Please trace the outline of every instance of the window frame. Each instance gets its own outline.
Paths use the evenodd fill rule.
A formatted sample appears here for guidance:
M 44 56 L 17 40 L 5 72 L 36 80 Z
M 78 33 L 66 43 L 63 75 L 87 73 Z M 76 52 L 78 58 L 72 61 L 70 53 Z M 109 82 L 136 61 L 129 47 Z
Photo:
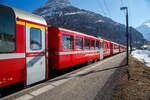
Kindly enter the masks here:
M 86 49 L 89 50 L 90 48 L 90 39 L 86 38 L 84 38 L 84 49 Z M 87 49 L 85 43 L 86 45 L 85 40 L 89 40 L 89 47 L 88 45 L 89 48 Z
M 106 50 L 106 43 L 104 41 L 103 45 L 104 43 L 104 47 Z
M 107 42 L 107 49 L 109 49 L 109 44 Z
M 103 41 L 100 41 L 100 49 L 103 49 L 103 45 L 104 45 Z
M 90 49 L 95 49 L 95 40 L 90 40 L 90 45 L 91 43 L 90 48 Z M 92 46 L 92 41 L 94 41 L 94 48 Z
M 14 21 L 13 19 L 14 23 L 14 40 L 15 38 L 14 43 L 14 50 L 10 51 L 8 51 L 0 52 L 1 53 L 12 53 L 17 51 L 17 40 L 16 35 L 17 37 L 17 33 L 16 29 L 17 31 L 16 25 L 17 27 L 16 23 L 16 19 L 14 11 L 10 8 L 9 7 L 5 7 L 8 11 L 8 8 L 10 13 L 11 11 L 12 15 L 10 16 L 14 15 L 13 16 Z
M 76 43 L 78 42 L 75 42 L 75 46 L 76 46 L 75 49 L 76 47 L 76 50 L 83 50 L 83 44 L 84 46 L 83 41 L 84 40 L 83 37 L 77 36 L 76 35 L 75 40 L 78 38 L 81 38 L 82 40 L 82 48 L 81 49 L 77 49 L 77 48 L 77 44 Z
M 62 47 L 61 47 L 63 51 L 73 51 L 74 49 L 74 36 L 71 34 L 65 34 L 63 33 L 61 37 Z M 73 42 L 72 45 L 73 43 L 72 49 L 63 49 L 63 37 L 64 35 L 69 36 L 71 36 L 73 41 Z
M 100 41 L 96 40 L 96 46 L 95 47 L 96 49 L 100 49 Z M 98 48 L 97 47 L 97 41 L 98 43 Z
M 30 50 L 42 50 L 42 45 L 43 47 L 42 42 L 42 30 L 40 28 L 30 27 Z M 31 29 L 36 29 L 40 30 L 40 34 L 41 38 L 40 39 L 41 45 L 40 49 L 32 49 L 31 46 Z

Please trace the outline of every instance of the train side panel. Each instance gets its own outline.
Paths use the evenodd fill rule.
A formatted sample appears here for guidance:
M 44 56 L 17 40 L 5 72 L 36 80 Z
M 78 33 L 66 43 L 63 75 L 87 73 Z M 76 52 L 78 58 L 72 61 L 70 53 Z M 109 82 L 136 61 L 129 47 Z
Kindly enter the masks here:
M 0 53 L 0 68 L 1 66 L 0 74 L 1 72 L 0 77 L 0 87 L 8 85 L 19 82 L 24 81 L 25 81 L 25 53 L 24 54 L 25 50 L 25 34 L 24 25 L 19 23 L 19 21 L 17 21 L 16 26 L 16 48 L 15 52 L 9 53 Z
M 89 37 L 82 34 L 78 34 L 78 33 L 67 30 L 62 29 L 55 27 L 50 27 L 49 30 L 49 45 L 49 59 L 50 57 L 49 61 L 55 70 L 56 69 L 60 69 L 76 65 L 82 63 L 92 60 L 96 59 L 100 59 L 100 49 L 99 42 L 100 40 L 93 37 Z M 84 44 L 85 44 L 85 39 L 88 39 L 89 41 L 89 48 L 87 49 Z M 79 49 L 78 50 L 77 45 L 81 45 L 83 47 Z M 77 42 L 76 39 L 80 39 L 81 43 L 75 43 Z M 97 45 L 98 47 L 97 49 L 96 46 L 96 41 L 98 41 Z M 53 42 L 56 41 L 55 43 Z
M 0 23 L 0 27 L 4 27 L 0 30 L 0 77 L 0 87 L 24 81 L 24 84 L 27 85 L 27 74 L 30 77 L 35 77 L 37 78 L 36 75 L 40 75 L 44 77 L 43 79 L 45 79 L 46 75 L 46 56 L 45 58 L 46 50 L 45 43 L 46 39 L 45 36 L 46 22 L 42 17 L 25 12 L 21 10 L 3 5 L 0 4 L 0 18 L 1 22 Z M 41 71 L 40 69 L 36 68 L 32 71 L 30 71 L 32 75 L 30 76 L 27 70 L 28 69 L 32 69 L 34 65 L 35 68 L 35 62 L 37 65 L 37 62 L 44 66 L 39 66 L 39 68 L 43 67 L 44 69 L 42 75 L 35 71 L 36 70 Z M 37 32 L 40 33 L 38 38 L 40 42 L 39 44 L 37 41 Z M 31 48 L 33 47 L 37 48 L 37 45 L 42 47 L 36 50 Z M 37 83 L 41 80 L 35 79 L 36 81 Z M 43 60 L 44 59 L 41 63 L 41 58 L 38 56 L 41 56 Z M 32 44 L 36 44 L 36 47 L 32 46 Z M 26 51 L 30 48 L 30 52 Z M 30 79 L 28 81 L 30 81 L 34 80 L 34 78 L 30 80 Z M 32 38 L 30 37 L 34 34 L 35 34 Z M 30 59 L 29 63 L 26 61 Z M 40 50 L 43 52 L 38 52 Z M 32 84 L 36 82 L 30 83 Z M 31 31 L 32 28 L 32 33 Z M 25 45 L 28 44 L 30 45 Z M 39 59 L 34 59 L 37 58 Z
M 111 55 L 111 46 L 109 41 L 105 40 L 103 40 L 103 56 L 105 57 Z
M 58 52 L 60 51 L 60 46 L 58 45 L 61 45 L 60 41 L 61 33 L 60 35 L 60 30 L 56 27 L 48 27 L 48 51 L 49 57 L 48 55 L 49 69 L 50 72 L 51 68 L 56 69 L 58 69 L 59 63 L 60 63 L 59 60 Z

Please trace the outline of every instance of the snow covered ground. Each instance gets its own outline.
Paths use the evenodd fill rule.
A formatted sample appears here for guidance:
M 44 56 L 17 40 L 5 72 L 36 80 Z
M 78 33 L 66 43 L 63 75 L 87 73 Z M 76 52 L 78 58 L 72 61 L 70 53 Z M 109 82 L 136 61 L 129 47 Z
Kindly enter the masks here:
M 139 60 L 140 61 L 147 63 L 146 65 L 149 67 L 150 67 L 150 51 L 148 50 L 136 50 L 132 52 L 132 56 Z

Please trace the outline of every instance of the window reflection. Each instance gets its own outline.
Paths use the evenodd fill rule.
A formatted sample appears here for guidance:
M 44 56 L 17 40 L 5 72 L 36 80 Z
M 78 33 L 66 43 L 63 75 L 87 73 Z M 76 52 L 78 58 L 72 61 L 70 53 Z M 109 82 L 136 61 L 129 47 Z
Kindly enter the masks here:
M 14 52 L 16 47 L 16 35 L 15 30 L 16 32 L 15 28 L 16 30 L 15 16 L 13 12 L 10 8 L 0 5 L 0 52 Z
M 90 49 L 89 43 L 89 39 L 85 39 L 85 49 Z
M 63 50 L 73 50 L 73 36 L 67 35 L 62 35 L 62 46 Z
M 99 49 L 99 41 L 96 41 L 96 49 Z
M 91 40 L 91 49 L 94 49 L 95 47 L 95 41 L 93 40 Z
M 83 49 L 83 39 L 79 37 L 76 37 L 76 49 L 79 50 Z
M 41 30 L 36 28 L 31 28 L 30 31 L 30 43 L 31 49 L 36 50 L 40 50 L 42 48 L 41 37 Z

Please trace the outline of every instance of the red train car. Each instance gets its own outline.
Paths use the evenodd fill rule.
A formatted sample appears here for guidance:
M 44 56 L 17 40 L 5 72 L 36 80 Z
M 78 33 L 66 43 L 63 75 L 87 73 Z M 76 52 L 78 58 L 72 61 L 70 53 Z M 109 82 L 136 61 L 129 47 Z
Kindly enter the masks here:
M 105 57 L 110 55 L 111 51 L 110 45 L 110 41 L 106 40 L 103 40 L 103 56 Z
M 19 82 L 24 82 L 24 85 L 29 85 L 43 80 L 48 79 L 48 76 L 51 69 L 61 69 L 90 61 L 92 60 L 103 59 L 103 57 L 113 54 L 119 53 L 119 44 L 98 38 L 92 36 L 77 32 L 61 28 L 53 27 L 48 27 L 46 21 L 42 17 L 32 14 L 10 7 L 0 4 L 0 61 L 0 93 L 2 87 L 13 84 Z M 125 47 L 120 45 L 120 52 L 125 51 Z
M 126 46 L 120 45 L 119 46 L 119 51 L 120 53 L 125 51 L 126 48 L 124 47 Z
M 60 69 L 75 65 L 86 62 L 91 60 L 102 59 L 103 59 L 103 56 L 100 56 L 100 47 L 102 44 L 102 42 L 100 46 L 100 41 L 100 39 L 95 37 L 84 34 L 77 32 L 69 30 L 68 30 L 61 28 L 54 27 L 50 27 L 48 28 L 49 34 L 49 62 L 51 66 L 55 69 Z M 102 50 L 102 47 L 101 48 Z
M 111 55 L 119 53 L 119 44 L 112 42 L 110 42 L 111 51 L 110 52 Z
M 0 88 L 4 86 L 23 81 L 25 85 L 29 85 L 38 82 L 47 78 L 49 77 L 47 76 L 48 70 L 48 63 L 46 60 L 46 54 L 48 47 L 46 42 L 47 32 L 47 24 L 45 20 L 42 17 L 28 13 L 24 12 L 25 11 L 20 10 L 10 7 L 4 5 L 0 5 Z

